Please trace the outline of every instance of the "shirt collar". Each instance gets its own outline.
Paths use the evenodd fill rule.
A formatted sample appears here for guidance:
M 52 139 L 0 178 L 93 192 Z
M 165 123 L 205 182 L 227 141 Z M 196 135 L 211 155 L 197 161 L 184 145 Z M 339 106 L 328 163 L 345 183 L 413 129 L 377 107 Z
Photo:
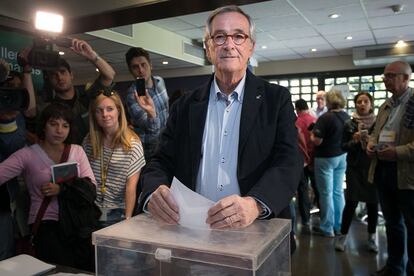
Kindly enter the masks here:
M 410 87 L 408 87 L 404 93 L 399 97 L 398 98 L 394 97 L 391 97 L 390 100 L 390 104 L 392 107 L 396 107 L 402 103 L 404 103 L 408 100 Z
M 243 77 L 241 80 L 234 90 L 230 95 L 232 95 L 234 92 L 236 99 L 240 102 L 242 102 L 244 94 L 244 91 L 246 79 L 246 75 L 245 73 Z M 219 93 L 223 94 L 221 95 L 226 95 L 220 89 L 217 83 L 216 77 L 214 77 L 214 78 L 210 92 L 210 99 L 215 99 L 213 100 L 218 101 L 219 99 Z

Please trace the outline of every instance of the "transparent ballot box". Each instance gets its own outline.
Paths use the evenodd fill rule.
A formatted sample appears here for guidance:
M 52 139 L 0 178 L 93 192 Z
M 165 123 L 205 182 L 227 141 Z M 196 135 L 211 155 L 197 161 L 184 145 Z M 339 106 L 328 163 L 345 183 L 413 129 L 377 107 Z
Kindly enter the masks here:
M 289 220 L 275 219 L 264 221 L 256 221 L 248 227 L 241 229 L 220 230 L 194 229 L 183 227 L 179 225 L 168 225 L 157 222 L 146 215 L 140 215 L 92 233 L 95 247 L 96 267 L 96 275 L 142 275 L 149 276 L 156 275 L 171 276 L 200 275 L 240 276 L 255 275 L 290 275 L 290 242 L 289 237 L 291 225 Z

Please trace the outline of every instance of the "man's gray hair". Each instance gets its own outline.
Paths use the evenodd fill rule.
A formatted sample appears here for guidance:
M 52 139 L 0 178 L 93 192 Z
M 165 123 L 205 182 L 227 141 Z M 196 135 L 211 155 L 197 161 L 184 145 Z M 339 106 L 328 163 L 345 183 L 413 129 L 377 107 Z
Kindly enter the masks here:
M 229 5 L 227 6 L 221 7 L 214 10 L 209 16 L 206 22 L 205 34 L 204 39 L 207 42 L 208 39 L 210 39 L 211 33 L 211 25 L 214 18 L 216 16 L 220 14 L 232 12 L 236 12 L 242 14 L 248 20 L 249 24 L 249 36 L 253 43 L 254 42 L 256 41 L 255 28 L 254 22 L 252 20 L 250 16 L 237 6 L 235 5 Z
M 397 64 L 401 70 L 401 73 L 407 74 L 411 79 L 412 69 L 409 63 L 405 61 L 396 61 L 391 64 Z

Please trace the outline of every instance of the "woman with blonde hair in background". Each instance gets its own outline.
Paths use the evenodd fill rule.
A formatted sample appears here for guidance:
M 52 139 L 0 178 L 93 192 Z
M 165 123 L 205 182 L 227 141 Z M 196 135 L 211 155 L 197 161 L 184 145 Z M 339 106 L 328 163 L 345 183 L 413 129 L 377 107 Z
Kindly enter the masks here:
M 341 144 L 342 140 L 344 125 L 349 118 L 348 114 L 343 109 L 345 106 L 345 100 L 340 91 L 333 91 L 326 93 L 326 103 L 329 111 L 319 117 L 311 134 L 311 141 L 315 144 L 314 161 L 314 168 L 316 184 L 319 192 L 320 214 L 320 226 L 312 229 L 315 234 L 319 234 L 328 237 L 334 237 L 336 233 L 340 233 L 342 217 L 342 213 L 344 206 L 343 184 L 346 167 L 346 153 L 342 148 Z
M 128 128 L 124 108 L 118 94 L 112 91 L 101 91 L 90 104 L 89 111 L 89 126 L 90 132 L 85 138 L 83 144 L 85 150 L 96 178 L 97 184 L 97 204 L 100 208 L 102 212 L 100 223 L 102 227 L 105 227 L 125 219 L 129 219 L 132 215 L 136 199 L 136 190 L 141 168 L 145 165 L 145 161 L 141 141 L 134 131 Z

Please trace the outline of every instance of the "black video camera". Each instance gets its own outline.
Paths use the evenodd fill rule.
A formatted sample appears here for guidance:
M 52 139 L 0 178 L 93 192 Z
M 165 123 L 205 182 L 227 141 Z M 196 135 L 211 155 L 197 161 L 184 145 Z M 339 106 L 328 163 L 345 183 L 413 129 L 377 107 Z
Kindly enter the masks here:
M 29 94 L 26 88 L 18 88 L 0 87 L 0 112 L 7 111 L 23 111 L 27 109 L 29 105 Z
M 57 45 L 58 46 L 68 48 L 72 46 L 72 39 L 70 38 L 58 36 L 59 37 L 44 37 L 36 38 L 33 43 L 33 47 L 28 55 L 27 61 L 18 56 L 17 60 L 19 65 L 23 67 L 27 64 L 30 64 L 34 68 L 44 70 L 53 70 L 58 68 L 59 64 L 59 52 L 55 49 Z

